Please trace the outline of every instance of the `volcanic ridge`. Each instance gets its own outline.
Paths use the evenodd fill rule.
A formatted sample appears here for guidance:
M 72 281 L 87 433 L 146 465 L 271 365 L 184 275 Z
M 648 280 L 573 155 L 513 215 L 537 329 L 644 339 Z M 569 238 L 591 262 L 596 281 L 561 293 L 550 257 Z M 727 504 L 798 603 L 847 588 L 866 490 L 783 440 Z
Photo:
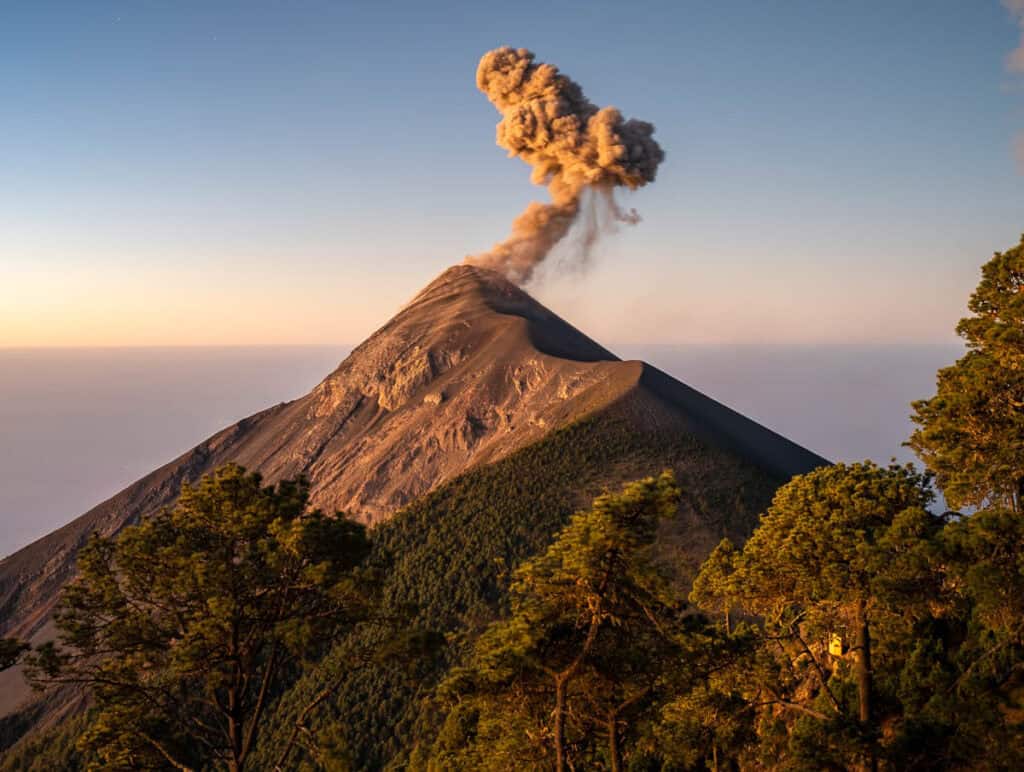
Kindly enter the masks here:
M 637 433 L 689 436 L 716 459 L 698 486 L 729 487 L 729 477 L 716 472 L 726 466 L 747 470 L 773 489 L 793 476 L 826 464 L 825 460 L 644 363 L 620 360 L 496 272 L 473 265 L 458 265 L 444 272 L 355 350 L 307 396 L 269 408 L 223 430 L 51 534 L 0 561 L 0 633 L 39 641 L 52 635 L 51 615 L 62 586 L 73 577 L 75 555 L 92 532 L 109 535 L 173 502 L 182 486 L 230 460 L 260 473 L 270 482 L 302 474 L 310 480 L 312 504 L 328 511 L 340 510 L 370 525 L 387 520 L 406 505 L 472 469 L 498 461 L 574 422 L 613 414 Z M 21 709 L 32 699 L 16 669 L 0 675 L 0 715 Z M 722 535 L 697 515 L 690 523 L 703 534 L 692 542 L 704 549 Z

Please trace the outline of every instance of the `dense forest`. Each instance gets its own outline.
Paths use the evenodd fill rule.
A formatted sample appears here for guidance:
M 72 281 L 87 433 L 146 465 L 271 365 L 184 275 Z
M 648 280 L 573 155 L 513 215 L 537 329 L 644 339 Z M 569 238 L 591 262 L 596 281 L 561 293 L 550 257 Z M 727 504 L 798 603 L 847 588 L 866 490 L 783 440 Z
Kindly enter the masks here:
M 94 538 L 79 558 L 80 579 L 65 590 L 57 617 L 62 643 L 27 651 L 16 641 L 3 642 L 1 666 L 21 660 L 39 688 L 75 688 L 90 695 L 89 712 L 16 744 L 1 769 L 605 769 L 609 770 L 766 769 L 1020 769 L 1024 765 L 1024 238 L 987 263 L 958 330 L 968 347 L 964 357 L 938 374 L 936 395 L 912 405 L 916 429 L 908 441 L 925 467 L 837 463 L 784 482 L 741 470 L 713 498 L 694 496 L 695 480 L 727 468 L 693 437 L 635 433 L 614 411 L 571 425 L 497 463 L 465 473 L 373 530 L 308 508 L 308 488 L 301 479 L 265 487 L 258 476 L 229 465 L 185 490 L 176 506 L 110 539 Z

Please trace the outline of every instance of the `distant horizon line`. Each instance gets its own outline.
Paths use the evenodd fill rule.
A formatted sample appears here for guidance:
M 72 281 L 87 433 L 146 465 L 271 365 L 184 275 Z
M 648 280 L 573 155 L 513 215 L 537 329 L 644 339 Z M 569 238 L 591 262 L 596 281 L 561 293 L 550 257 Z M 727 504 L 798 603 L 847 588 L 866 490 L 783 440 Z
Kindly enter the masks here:
M 314 348 L 346 347 L 353 348 L 359 344 L 347 342 L 341 343 L 218 343 L 94 344 L 77 345 L 73 344 L 17 345 L 0 345 L 0 353 L 24 351 L 79 351 L 181 349 Z M 601 342 L 603 346 L 613 348 L 617 346 L 699 347 L 719 347 L 776 346 L 799 347 L 834 346 L 889 346 L 893 347 L 908 346 L 947 346 L 964 345 L 962 341 L 953 339 L 944 341 L 734 341 L 709 342 L 703 341 L 663 342 L 635 341 Z

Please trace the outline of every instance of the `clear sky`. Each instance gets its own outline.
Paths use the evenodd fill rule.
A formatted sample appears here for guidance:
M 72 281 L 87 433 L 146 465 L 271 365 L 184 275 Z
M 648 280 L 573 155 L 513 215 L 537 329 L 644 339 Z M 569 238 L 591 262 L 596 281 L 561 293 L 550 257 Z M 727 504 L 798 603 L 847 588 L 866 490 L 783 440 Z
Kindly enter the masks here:
M 605 342 L 912 342 L 949 340 L 984 259 L 1016 243 L 1024 227 L 1024 179 L 1014 161 L 1014 139 L 1024 128 L 1024 76 L 1007 70 L 1007 56 L 1020 43 L 1021 27 L 998 0 L 722 2 L 245 2 L 73 1 L 5 4 L 0 19 L 0 346 L 358 342 L 436 273 L 505 237 L 514 214 L 544 191 L 528 184 L 528 168 L 493 145 L 497 113 L 474 86 L 479 55 L 498 45 L 527 46 L 581 83 L 592 101 L 653 122 L 668 156 L 655 183 L 627 198 L 645 220 L 605 241 L 590 272 L 544 281 L 535 294 L 592 335 Z

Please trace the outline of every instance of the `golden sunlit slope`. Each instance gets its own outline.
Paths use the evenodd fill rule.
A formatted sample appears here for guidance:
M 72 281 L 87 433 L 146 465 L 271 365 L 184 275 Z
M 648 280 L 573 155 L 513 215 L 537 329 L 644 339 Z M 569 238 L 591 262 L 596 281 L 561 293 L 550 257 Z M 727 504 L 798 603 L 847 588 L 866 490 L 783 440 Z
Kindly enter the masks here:
M 230 460 L 261 472 L 268 481 L 304 474 L 311 482 L 313 503 L 326 510 L 342 510 L 370 524 L 385 520 L 403 506 L 476 466 L 492 463 L 570 423 L 611 410 L 636 431 L 689 435 L 776 483 L 826 461 L 639 361 L 621 361 L 496 273 L 475 266 L 455 266 L 442 274 L 351 354 L 308 395 L 253 415 L 223 430 L 60 529 L 0 562 L 0 634 L 40 638 L 48 633 L 47 623 L 61 587 L 73 576 L 75 555 L 90 533 L 113 534 L 135 520 L 173 502 L 181 485 Z M 15 670 L 0 676 L 0 692 L 7 694 L 0 713 L 8 712 L 27 695 Z

